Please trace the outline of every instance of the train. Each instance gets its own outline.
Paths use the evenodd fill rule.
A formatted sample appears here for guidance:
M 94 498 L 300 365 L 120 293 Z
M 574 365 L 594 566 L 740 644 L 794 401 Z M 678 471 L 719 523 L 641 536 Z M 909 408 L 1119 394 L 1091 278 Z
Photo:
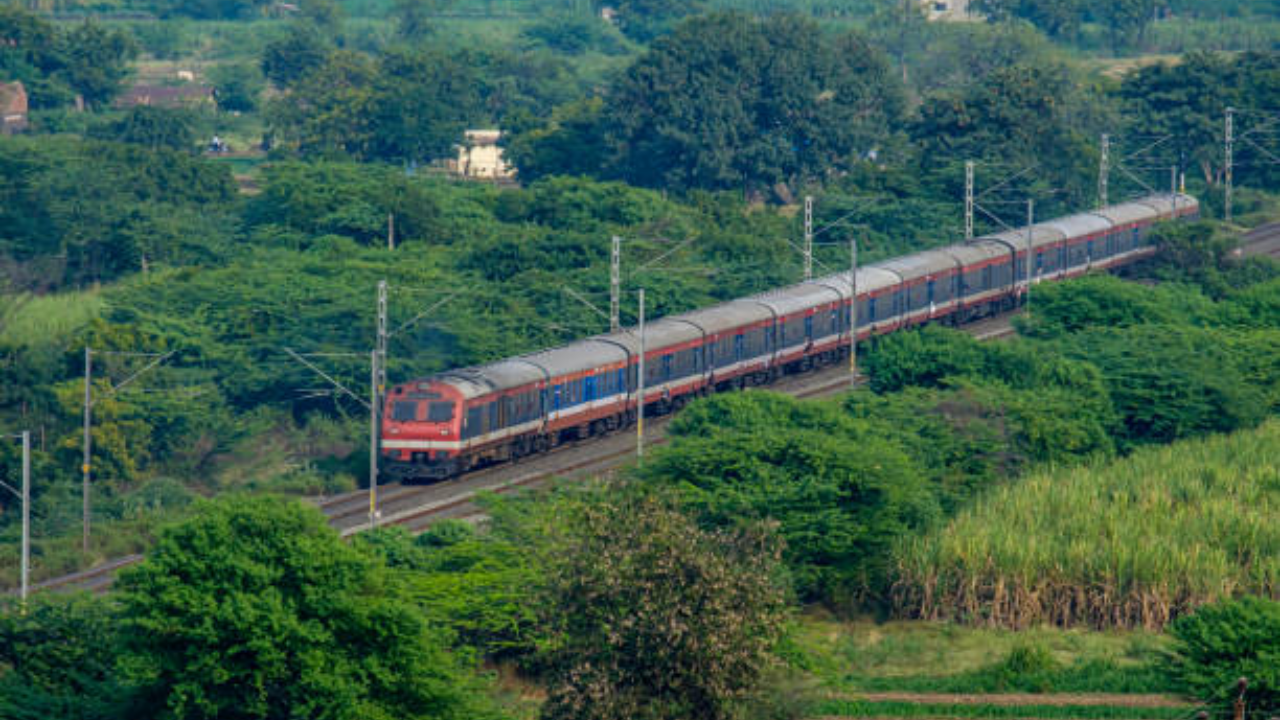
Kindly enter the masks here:
M 673 412 L 691 400 L 710 393 L 768 384 L 782 376 L 846 360 L 852 342 L 928 323 L 960 324 L 1011 309 L 1023 301 L 1031 284 L 1126 266 L 1155 253 L 1149 231 L 1159 222 L 1199 219 L 1200 205 L 1194 197 L 1171 192 L 1135 200 L 856 268 L 857 302 L 853 304 L 850 272 L 830 275 L 653 321 L 644 327 L 643 398 L 637 385 L 642 340 L 634 329 L 602 334 L 566 345 L 397 384 L 386 393 L 380 428 L 380 476 L 410 482 L 446 479 L 492 463 L 518 460 L 568 442 L 613 432 L 636 422 L 638 406 L 643 403 L 645 417 Z M 850 321 L 851 307 L 856 307 L 856 327 Z

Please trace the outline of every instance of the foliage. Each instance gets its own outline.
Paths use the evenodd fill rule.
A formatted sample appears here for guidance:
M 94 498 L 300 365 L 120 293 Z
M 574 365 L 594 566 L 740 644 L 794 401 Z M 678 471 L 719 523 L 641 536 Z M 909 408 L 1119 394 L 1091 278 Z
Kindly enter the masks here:
M 313 27 L 303 24 L 295 24 L 290 27 L 285 36 L 271 42 L 264 48 L 261 60 L 262 74 L 277 87 L 286 88 L 290 87 L 312 72 L 324 66 L 329 59 L 332 50 L 325 38 Z
M 473 718 L 488 714 L 464 668 L 444 648 L 444 639 L 404 602 L 393 578 L 368 556 L 342 543 L 317 510 L 295 503 L 235 498 L 205 504 L 199 516 L 167 531 L 142 564 L 121 574 L 121 601 L 128 620 L 125 671 L 157 711 L 174 718 L 378 717 Z
M 209 78 L 214 87 L 215 96 L 219 109 L 228 112 L 254 112 L 258 107 L 260 97 L 265 87 L 264 76 L 260 68 L 246 62 L 238 62 L 216 66 L 209 71 Z
M 1212 224 L 1203 222 L 1187 225 L 1167 225 L 1159 227 L 1153 232 L 1161 252 L 1152 260 L 1151 275 L 1165 282 L 1195 284 L 1203 293 L 1216 300 L 1225 298 L 1242 289 L 1280 277 L 1280 264 L 1273 259 L 1264 257 L 1239 258 L 1234 255 L 1239 242 L 1236 237 L 1217 230 Z
M 769 664 L 769 652 L 778 638 L 786 600 L 776 577 L 779 546 L 763 531 L 707 532 L 659 497 L 622 492 L 617 500 L 586 505 L 571 521 L 568 544 L 551 570 L 545 606 L 556 636 L 549 660 L 549 693 L 540 715 L 544 718 L 728 718 L 758 683 Z
M 69 105 L 78 93 L 91 108 L 103 107 L 117 94 L 128 71 L 127 63 L 136 55 L 136 45 L 127 33 L 108 29 L 89 20 L 65 29 L 50 23 L 13 3 L 0 4 L 0 37 L 7 42 L 0 42 L 0 76 L 19 79 L 26 86 L 33 108 L 51 108 Z
M 536 560 L 537 552 L 526 544 L 513 541 L 507 528 L 512 514 L 499 512 L 495 522 L 480 534 L 464 521 L 440 521 L 416 539 L 399 529 L 384 529 L 360 535 L 358 541 L 384 557 L 389 567 L 404 571 L 405 597 L 419 607 L 433 625 L 451 630 L 454 644 L 493 660 L 517 660 L 530 663 L 533 655 L 545 643 L 546 633 L 536 608 L 529 602 L 542 584 L 541 564 Z
M 697 14 L 705 8 L 705 0 L 619 0 L 614 6 L 619 29 L 631 39 L 640 42 L 650 42 L 671 28 L 677 21 L 688 16 Z
M 1171 136 L 1184 165 L 1197 165 L 1204 183 L 1212 185 L 1221 181 L 1224 173 L 1221 145 L 1225 112 L 1229 106 L 1240 111 L 1242 124 L 1249 118 L 1248 111 L 1277 106 L 1280 101 L 1280 84 L 1275 80 L 1278 59 L 1276 53 L 1247 53 L 1234 57 L 1206 52 L 1192 52 L 1175 63 L 1158 63 L 1146 66 L 1126 75 L 1118 93 L 1135 117 L 1141 119 L 1141 133 Z M 1243 167 L 1236 171 L 1235 181 L 1242 184 L 1253 183 L 1275 187 L 1276 171 L 1265 163 L 1256 164 L 1242 163 Z M 1239 132 L 1244 133 L 1249 129 L 1242 125 Z
M 166 150 L 180 152 L 193 152 L 195 148 L 194 118 L 188 110 L 139 105 L 128 110 L 117 120 L 102 123 L 91 129 L 91 136 L 101 140 L 111 140 L 143 146 L 151 150 Z
M 1129 328 L 1103 328 L 1087 330 L 1062 341 L 1060 347 L 1067 356 L 1087 360 L 1099 368 L 1122 424 L 1118 438 L 1127 443 L 1167 442 L 1208 432 L 1228 432 L 1257 425 L 1275 406 L 1275 367 L 1255 365 L 1254 353 L 1261 352 L 1271 358 L 1280 336 L 1275 330 L 1244 332 L 1202 329 L 1176 325 L 1142 325 Z
M 299 249 L 308 247 L 311 239 L 334 235 L 348 237 L 364 245 L 385 244 L 388 214 L 394 217 L 397 242 L 416 241 L 438 242 L 443 239 L 437 202 L 420 184 L 413 183 L 402 174 L 384 166 L 365 166 L 352 163 L 306 164 L 294 161 L 269 165 L 263 172 L 264 191 L 251 201 L 245 211 L 247 223 L 263 237 L 268 233 L 297 239 Z
M 0 614 L 0 717 L 9 720 L 33 720 L 53 717 L 86 720 L 104 720 L 133 717 L 130 707 L 131 689 L 123 685 L 116 671 L 116 659 L 119 645 L 117 611 L 111 600 L 86 596 L 60 596 L 38 595 L 24 611 L 13 605 Z
M 1194 324 L 1199 325 L 1212 324 L 1220 310 L 1194 287 L 1163 285 L 1151 288 L 1134 284 L 1110 275 L 1091 275 L 1072 282 L 1062 283 L 1044 283 L 1035 287 L 1034 312 L 1019 323 L 1019 331 L 1025 335 L 1038 338 L 1057 338 L 1093 327 L 1129 328 L 1138 325 Z
M 1165 669 L 1185 693 L 1226 708 L 1231 705 L 1238 693 L 1237 678 L 1246 678 L 1248 682 L 1246 698 L 1250 712 L 1263 713 L 1280 709 L 1280 602 L 1263 597 L 1247 596 L 1200 607 L 1197 611 L 1174 622 L 1169 628 L 1174 644 Z
M 942 91 L 925 99 L 910 127 L 911 137 L 918 143 L 922 169 L 929 174 L 949 172 L 948 168 L 961 168 L 966 160 L 1004 168 L 1037 167 L 1032 179 L 1015 183 L 1005 194 L 1019 192 L 1020 196 L 1045 197 L 1051 188 L 1067 191 L 1065 196 L 1055 199 L 1060 205 L 1039 204 L 1041 217 L 1068 207 L 1077 208 L 1092 200 L 1093 186 L 1081 181 L 1088 176 L 1093 152 L 1085 143 L 1092 119 L 1078 110 L 1097 100 L 1086 95 L 1073 83 L 1066 68 L 1056 64 L 1017 64 L 997 68 L 957 90 Z
M 884 585 L 888 547 L 896 538 L 923 529 L 939 512 L 922 474 L 900 447 L 841 417 L 838 406 L 808 408 L 782 396 L 752 394 L 720 397 L 693 418 L 681 417 L 677 443 L 661 452 L 643 469 L 646 481 L 668 483 L 680 489 L 689 506 L 703 524 L 725 529 L 755 519 L 776 521 L 797 592 L 805 600 L 825 599 L 841 605 L 866 599 Z M 724 425 L 710 418 L 728 416 Z
M 648 187 L 763 190 L 780 183 L 795 186 L 838 169 L 882 144 L 903 112 L 901 89 L 885 58 L 859 35 L 847 34 L 832 38 L 820 32 L 812 21 L 784 14 L 757 20 L 741 14 L 717 13 L 689 20 L 658 42 L 611 86 L 607 99 L 605 125 L 615 173 L 629 182 Z
M 594 50 L 610 54 L 617 54 L 623 51 L 623 44 L 605 23 L 595 18 L 586 18 L 572 14 L 556 14 L 551 15 L 521 31 L 521 36 L 532 42 L 540 44 L 554 51 L 570 55 L 578 55 Z
M 40 283 L 45 287 L 111 279 L 141 268 L 143 261 L 182 264 L 200 261 L 218 253 L 227 241 L 228 219 L 218 211 L 229 204 L 235 189 L 226 167 L 210 164 L 185 152 L 66 138 L 40 140 L 12 138 L 0 140 L 0 254 L 13 262 L 30 265 L 30 278 L 21 285 Z
M 1040 624 L 1159 628 L 1204 603 L 1250 592 L 1275 596 L 1280 525 L 1275 516 L 1280 435 L 1280 424 L 1273 421 L 1259 429 L 1140 451 L 1112 465 L 1036 473 L 1016 484 L 996 489 L 938 531 L 904 542 L 899 554 L 900 578 L 896 591 L 898 611 L 910 616 L 1022 627 Z

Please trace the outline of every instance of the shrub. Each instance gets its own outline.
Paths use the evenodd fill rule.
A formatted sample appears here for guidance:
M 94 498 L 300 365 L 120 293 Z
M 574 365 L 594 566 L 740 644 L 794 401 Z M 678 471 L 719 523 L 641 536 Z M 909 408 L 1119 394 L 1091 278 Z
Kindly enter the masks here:
M 1254 712 L 1280 710 L 1280 602 L 1255 596 L 1204 606 L 1195 613 L 1180 619 L 1169 628 L 1176 643 L 1166 665 L 1167 671 L 1183 690 L 1203 700 L 1223 705 L 1230 704 L 1236 694 L 1236 680 L 1242 677 L 1248 680 L 1247 701 Z

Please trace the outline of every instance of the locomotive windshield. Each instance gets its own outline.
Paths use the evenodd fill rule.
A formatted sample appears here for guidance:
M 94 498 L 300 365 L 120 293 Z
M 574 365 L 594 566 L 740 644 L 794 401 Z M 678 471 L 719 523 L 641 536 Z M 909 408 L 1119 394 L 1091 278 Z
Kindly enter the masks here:
M 432 402 L 429 404 L 427 421 L 432 422 L 446 422 L 452 420 L 454 415 L 454 408 L 453 403 L 447 402 Z
M 392 414 L 392 420 L 399 422 L 406 422 L 415 420 L 417 412 L 418 403 L 413 401 L 397 401 L 393 403 Z

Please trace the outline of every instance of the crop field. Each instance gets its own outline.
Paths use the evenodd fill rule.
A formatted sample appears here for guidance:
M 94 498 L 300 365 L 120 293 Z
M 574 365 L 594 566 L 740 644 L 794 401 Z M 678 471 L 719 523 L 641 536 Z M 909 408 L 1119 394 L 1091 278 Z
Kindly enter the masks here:
M 930 619 L 949 619 L 980 625 L 1022 628 L 1044 623 L 1062 626 L 1157 629 L 1200 604 L 1245 593 L 1280 597 L 1280 422 L 1273 421 L 1257 430 L 1143 451 L 1114 465 L 1044 472 L 993 492 L 938 532 L 906 541 L 899 555 L 900 580 L 894 600 L 902 614 Z

